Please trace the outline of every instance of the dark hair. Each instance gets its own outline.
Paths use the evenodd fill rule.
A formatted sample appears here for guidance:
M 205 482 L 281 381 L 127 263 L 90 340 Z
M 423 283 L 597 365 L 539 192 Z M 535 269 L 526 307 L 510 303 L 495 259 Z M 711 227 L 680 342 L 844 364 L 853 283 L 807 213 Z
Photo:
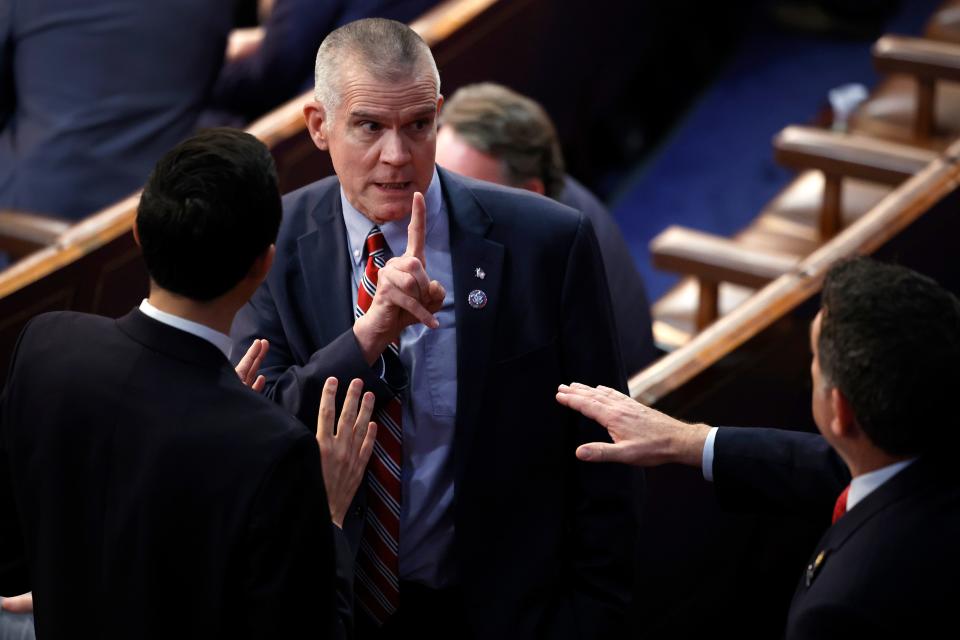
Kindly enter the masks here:
M 276 239 L 281 217 L 281 206 L 276 169 L 269 151 L 257 138 L 236 129 L 221 128 L 206 130 L 186 140 L 164 155 L 154 169 L 142 194 L 137 213 L 137 227 L 146 267 L 152 279 L 162 288 L 194 300 L 208 301 L 229 291 L 248 273 L 253 263 Z
M 827 382 L 841 391 L 850 403 L 857 422 L 874 445 L 891 455 L 916 455 L 933 452 L 944 444 L 946 437 L 954 438 L 950 424 L 960 390 L 960 301 L 929 278 L 903 267 L 885 264 L 866 258 L 856 258 L 836 264 L 827 274 L 822 293 L 823 312 L 818 347 L 820 369 Z
M 557 199 L 564 189 L 564 162 L 554 125 L 545 111 L 538 103 L 501 85 L 490 83 L 480 83 L 462 87 L 446 102 L 441 114 L 441 124 L 452 128 L 465 142 L 478 151 L 492 155 L 503 163 L 505 178 L 514 186 L 519 186 L 528 179 L 538 178 L 544 183 L 546 196 Z

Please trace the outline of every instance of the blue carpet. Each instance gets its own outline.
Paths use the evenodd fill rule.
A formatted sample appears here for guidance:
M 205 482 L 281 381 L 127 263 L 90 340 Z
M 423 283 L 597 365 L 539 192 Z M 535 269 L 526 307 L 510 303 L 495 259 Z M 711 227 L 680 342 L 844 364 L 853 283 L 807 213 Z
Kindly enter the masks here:
M 678 277 L 652 268 L 647 243 L 671 223 L 728 236 L 747 225 L 762 207 L 788 182 L 792 174 L 773 163 L 771 139 L 785 125 L 810 122 L 827 104 L 827 92 L 834 87 L 856 81 L 871 87 L 878 81 L 869 56 L 871 41 L 836 40 L 783 32 L 767 22 L 759 20 L 738 51 L 657 152 L 626 181 L 612 207 L 653 301 L 675 283 Z M 918 35 L 927 18 L 941 2 L 937 0 L 905 1 L 885 32 Z

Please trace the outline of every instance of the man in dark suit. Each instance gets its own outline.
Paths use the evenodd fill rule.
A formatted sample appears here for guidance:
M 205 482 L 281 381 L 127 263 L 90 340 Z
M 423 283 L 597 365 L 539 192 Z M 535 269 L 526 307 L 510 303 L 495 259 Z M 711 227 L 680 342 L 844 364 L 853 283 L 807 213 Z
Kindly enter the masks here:
M 592 461 L 615 461 L 647 466 L 672 462 L 702 467 L 705 478 L 714 481 L 721 504 L 741 510 L 807 513 L 826 522 L 834 520 L 817 545 L 795 591 L 786 626 L 786 638 L 933 637 L 951 626 L 958 591 L 954 574 L 960 563 L 960 483 L 952 459 L 957 449 L 955 402 L 960 376 L 960 301 L 927 278 L 903 268 L 860 258 L 838 264 L 827 275 L 822 294 L 822 308 L 811 326 L 813 416 L 822 435 L 765 429 L 721 428 L 684 424 L 610 390 L 575 385 L 559 388 L 558 401 L 606 425 L 616 444 L 592 443 L 579 448 L 578 457 Z
M 643 283 L 615 220 L 599 200 L 582 185 L 564 172 L 564 160 L 554 125 L 542 107 L 534 101 L 503 86 L 492 83 L 480 83 L 459 88 L 444 105 L 437 142 L 437 163 L 444 168 L 473 178 L 529 190 L 554 199 L 583 213 L 592 223 L 601 250 L 625 367 L 628 375 L 639 372 L 658 355 L 653 342 L 649 304 Z
M 331 637 L 335 631 L 333 542 L 317 444 L 312 433 L 270 401 L 244 386 L 226 357 L 231 344 L 226 334 L 235 314 L 267 275 L 282 214 L 276 174 L 269 151 L 253 137 L 235 130 L 210 130 L 177 146 L 158 163 L 141 198 L 135 230 L 151 280 L 150 297 L 120 320 L 69 312 L 46 313 L 30 321 L 18 341 L 0 411 L 0 585 L 3 596 L 33 590 L 38 637 L 63 638 L 91 634 L 114 638 L 200 638 Z
M 231 0 L 172 0 L 164 3 L 147 0 L 43 0 L 7 0 L 0 4 L 0 208 L 79 219 L 139 189 L 159 156 L 191 133 L 220 67 L 232 12 Z
M 570 374 L 622 388 L 624 384 L 603 271 L 591 225 L 581 214 L 535 194 L 463 179 L 434 167 L 436 123 L 441 101 L 436 65 L 426 44 L 404 24 L 376 19 L 350 23 L 328 35 L 317 56 L 317 100 L 305 106 L 306 123 L 317 146 L 330 152 L 337 174 L 286 196 L 276 266 L 234 323 L 235 355 L 258 337 L 272 344 L 262 370 L 268 381 L 264 392 L 307 422 L 316 409 L 320 383 L 329 375 L 360 378 L 378 397 L 378 442 L 365 485 L 343 525 L 356 553 L 357 627 L 359 637 L 555 638 L 620 637 L 631 589 L 635 523 L 628 470 L 582 464 L 571 454 L 576 443 L 604 436 L 596 424 L 554 405 L 552 386 Z

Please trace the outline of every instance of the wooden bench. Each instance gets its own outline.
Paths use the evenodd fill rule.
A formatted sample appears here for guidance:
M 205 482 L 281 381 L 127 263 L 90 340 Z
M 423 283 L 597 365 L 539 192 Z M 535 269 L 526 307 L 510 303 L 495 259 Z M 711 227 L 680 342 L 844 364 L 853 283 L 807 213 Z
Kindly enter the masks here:
M 630 394 L 637 400 L 688 421 L 717 425 L 782 427 L 814 431 L 810 407 L 810 372 L 809 324 L 819 308 L 819 293 L 825 272 L 836 261 L 853 255 L 871 255 L 925 272 L 955 293 L 960 293 L 960 262 L 955 259 L 960 231 L 960 143 L 956 143 L 923 170 L 897 188 L 876 207 L 682 347 L 665 356 L 630 380 Z M 639 591 L 638 637 L 700 637 L 717 629 L 742 630 L 751 637 L 779 637 L 793 589 L 825 523 L 811 523 L 798 517 L 761 517 L 720 512 L 709 484 L 703 481 L 698 469 L 662 467 L 647 472 L 648 489 L 640 563 L 645 577 Z
M 719 317 L 743 302 L 759 287 L 794 268 L 798 262 L 879 203 L 898 185 L 925 167 L 939 155 L 935 152 L 858 135 L 849 135 L 808 127 L 791 126 L 783 130 L 774 140 L 775 157 L 783 165 L 799 171 L 798 176 L 767 205 L 750 225 L 731 239 L 671 226 L 652 240 L 650 246 L 654 265 L 659 268 L 679 272 L 687 277 L 655 303 L 653 310 L 655 339 L 668 350 L 683 344 Z

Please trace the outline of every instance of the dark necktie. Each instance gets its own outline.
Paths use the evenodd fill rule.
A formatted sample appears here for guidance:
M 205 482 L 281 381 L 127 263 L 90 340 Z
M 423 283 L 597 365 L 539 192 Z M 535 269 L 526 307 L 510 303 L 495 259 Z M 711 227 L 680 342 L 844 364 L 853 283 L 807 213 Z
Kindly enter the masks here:
M 847 485 L 838 497 L 834 507 L 832 519 L 832 524 L 834 524 L 847 512 L 847 501 L 850 488 L 850 485 Z
M 369 462 L 366 475 L 367 497 L 366 521 L 361 539 L 356 575 L 356 600 L 379 625 L 397 610 L 399 599 L 398 550 L 400 522 L 402 443 L 402 408 L 399 394 L 395 393 L 384 405 L 373 414 L 379 427 L 373 453 Z M 358 319 L 369 310 L 376 290 L 379 270 L 386 262 L 386 243 L 380 228 L 374 225 L 366 239 L 367 261 L 358 291 L 355 314 Z M 402 366 L 399 357 L 399 343 L 391 343 L 382 356 L 385 380 L 397 380 L 396 376 L 388 374 L 388 369 Z

